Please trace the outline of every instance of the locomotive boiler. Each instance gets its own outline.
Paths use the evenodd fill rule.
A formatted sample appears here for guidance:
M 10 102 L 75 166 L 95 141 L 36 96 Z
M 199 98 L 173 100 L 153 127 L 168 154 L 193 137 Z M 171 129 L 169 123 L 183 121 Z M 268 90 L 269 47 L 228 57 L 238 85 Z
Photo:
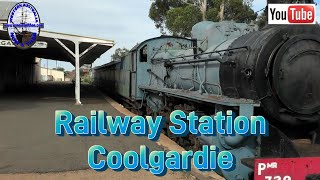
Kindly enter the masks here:
M 270 25 L 260 30 L 255 24 L 236 23 L 231 21 L 217 22 L 204 21 L 193 26 L 191 39 L 166 36 L 150 39 L 143 42 L 134 47 L 127 56 L 123 57 L 121 61 L 112 62 L 95 69 L 95 84 L 102 89 L 115 93 L 130 110 L 142 115 L 161 115 L 169 118 L 170 113 L 177 109 L 187 112 L 195 112 L 199 115 L 213 115 L 217 112 L 231 110 L 240 115 L 248 117 L 259 115 L 266 117 L 270 124 L 270 137 L 219 136 L 214 137 L 208 136 L 195 137 L 191 135 L 184 137 L 176 137 L 168 131 L 169 121 L 164 128 L 163 132 L 186 149 L 197 150 L 203 145 L 215 145 L 221 150 L 229 150 L 237 159 L 235 171 L 219 171 L 226 179 L 248 179 L 252 178 L 253 159 L 259 157 L 281 157 L 319 156 L 319 150 L 317 144 L 320 144 L 319 132 L 320 110 L 320 25 L 292 25 L 288 26 Z M 307 143 L 302 144 L 298 139 L 309 139 Z

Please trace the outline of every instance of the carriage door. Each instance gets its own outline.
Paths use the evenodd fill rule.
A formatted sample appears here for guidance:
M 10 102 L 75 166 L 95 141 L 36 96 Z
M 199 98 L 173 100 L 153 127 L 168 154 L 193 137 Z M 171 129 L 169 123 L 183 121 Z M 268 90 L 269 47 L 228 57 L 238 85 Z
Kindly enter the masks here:
M 137 78 L 136 80 L 137 74 L 137 58 L 136 51 L 132 52 L 131 55 L 132 66 L 131 73 L 132 71 L 131 76 L 131 97 L 134 99 L 136 99 L 137 83 Z

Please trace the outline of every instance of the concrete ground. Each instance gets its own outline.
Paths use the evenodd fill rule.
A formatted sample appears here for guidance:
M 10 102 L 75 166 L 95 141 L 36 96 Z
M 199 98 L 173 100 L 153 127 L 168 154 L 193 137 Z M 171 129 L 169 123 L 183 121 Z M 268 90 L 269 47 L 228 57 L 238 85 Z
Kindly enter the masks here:
M 134 173 L 129 171 L 124 171 L 120 173 L 109 170 L 102 173 L 98 173 L 92 170 L 84 170 L 89 168 L 87 164 L 87 151 L 93 145 L 101 145 L 110 150 L 116 150 L 121 152 L 125 152 L 131 150 L 138 151 L 141 144 L 149 147 L 150 151 L 157 150 L 164 150 L 160 146 L 144 137 L 131 136 L 127 137 L 120 136 L 116 137 L 112 136 L 108 137 L 103 136 L 97 137 L 71 137 L 67 136 L 63 137 L 56 136 L 54 132 L 54 124 L 55 110 L 68 110 L 75 115 L 86 115 L 88 118 L 91 110 L 105 110 L 110 116 L 123 115 L 111 106 L 94 88 L 88 85 L 82 85 L 81 92 L 83 106 L 74 106 L 74 88 L 72 84 L 65 83 L 63 84 L 50 83 L 48 84 L 41 84 L 32 88 L 24 89 L 23 91 L 7 94 L 0 95 L 0 179 L 76 179 L 147 179 L 156 178 L 150 173 L 143 170 Z M 188 179 L 192 178 L 188 174 L 180 172 L 169 172 L 163 179 Z M 28 173 L 22 175 L 20 173 Z

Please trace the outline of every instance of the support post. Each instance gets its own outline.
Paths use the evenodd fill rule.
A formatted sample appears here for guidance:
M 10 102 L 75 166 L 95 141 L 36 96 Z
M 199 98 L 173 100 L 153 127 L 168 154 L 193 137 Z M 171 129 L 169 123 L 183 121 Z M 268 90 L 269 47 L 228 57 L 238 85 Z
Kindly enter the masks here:
M 80 105 L 82 104 L 80 100 L 80 87 L 81 83 L 80 78 L 80 58 L 84 58 L 82 57 L 98 45 L 107 45 L 111 47 L 115 44 L 114 43 L 110 41 L 111 42 L 107 42 L 103 40 L 92 40 L 95 42 L 90 42 L 92 38 L 84 38 L 86 37 L 79 38 L 79 37 L 65 38 L 69 35 L 66 35 L 61 34 L 54 38 L 56 42 L 63 48 L 64 48 L 71 57 L 70 60 L 74 60 L 75 70 L 76 74 L 75 81 L 75 95 L 76 105 Z M 71 50 L 62 42 L 58 39 L 65 39 L 71 41 L 75 44 L 75 53 Z M 91 43 L 92 45 L 80 54 L 80 47 L 79 47 L 82 42 Z M 42 33 L 42 36 L 52 38 L 54 37 L 51 37 L 51 34 L 47 34 L 44 36 Z
M 75 86 L 75 93 L 76 101 L 76 105 L 81 105 L 80 96 L 80 83 L 81 85 L 80 78 L 80 60 L 79 47 L 79 43 L 80 45 L 79 41 L 76 41 L 74 42 L 75 46 L 75 69 L 76 73 Z

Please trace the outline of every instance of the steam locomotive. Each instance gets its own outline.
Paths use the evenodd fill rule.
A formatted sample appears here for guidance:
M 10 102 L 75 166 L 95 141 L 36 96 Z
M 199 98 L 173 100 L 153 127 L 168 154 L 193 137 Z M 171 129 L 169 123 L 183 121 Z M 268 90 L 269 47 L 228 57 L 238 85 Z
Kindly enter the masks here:
M 229 150 L 236 158 L 236 169 L 232 171 L 221 170 L 220 173 L 227 179 L 251 179 L 253 171 L 253 159 L 259 157 L 284 157 L 319 156 L 318 144 L 320 144 L 319 128 L 320 114 L 320 25 L 270 25 L 260 30 L 255 24 L 236 23 L 231 21 L 217 22 L 204 21 L 193 26 L 191 39 L 167 36 L 163 36 L 147 40 L 133 47 L 128 55 L 117 61 L 95 68 L 94 75 L 94 84 L 103 90 L 115 93 L 120 97 L 130 110 L 142 115 L 160 115 L 169 118 L 171 111 L 178 109 L 188 113 L 193 111 L 200 115 L 212 115 L 220 111 L 232 110 L 238 114 L 249 118 L 254 115 L 263 115 L 270 122 L 269 137 L 218 136 L 214 137 L 205 136 L 195 137 L 191 135 L 184 137 L 176 137 L 168 131 L 169 121 L 163 130 L 166 135 L 187 149 L 197 150 L 203 145 L 215 145 L 221 150 Z

